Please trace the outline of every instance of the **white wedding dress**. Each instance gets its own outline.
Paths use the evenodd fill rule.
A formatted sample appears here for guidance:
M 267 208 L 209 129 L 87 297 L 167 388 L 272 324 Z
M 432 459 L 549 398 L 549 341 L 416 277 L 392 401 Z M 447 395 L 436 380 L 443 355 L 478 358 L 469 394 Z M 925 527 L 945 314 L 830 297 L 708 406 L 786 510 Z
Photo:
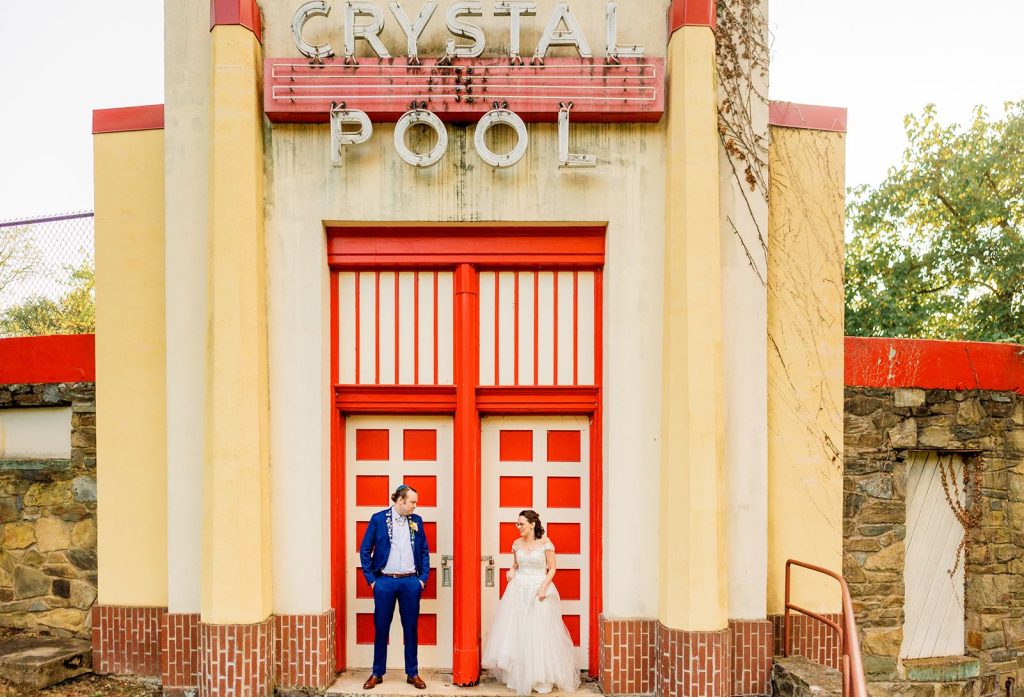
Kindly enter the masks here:
M 563 622 L 560 599 L 554 583 L 550 584 L 544 601 L 537 600 L 536 594 L 547 573 L 545 551 L 554 547 L 548 540 L 541 546 L 527 551 L 521 550 L 518 539 L 513 547 L 518 569 L 499 602 L 493 623 L 483 651 L 482 665 L 491 671 L 495 678 L 520 695 L 527 695 L 533 690 L 542 693 L 550 692 L 554 685 L 563 691 L 574 691 L 580 686 L 580 675 L 576 665 L 572 640 Z

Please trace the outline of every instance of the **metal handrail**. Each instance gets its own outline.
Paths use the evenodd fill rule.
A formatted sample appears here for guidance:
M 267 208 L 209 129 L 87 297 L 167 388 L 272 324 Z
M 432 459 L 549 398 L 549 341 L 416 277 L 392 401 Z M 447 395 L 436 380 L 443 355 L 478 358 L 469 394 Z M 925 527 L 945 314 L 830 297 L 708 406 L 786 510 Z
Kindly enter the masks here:
M 788 657 L 790 653 L 791 627 L 790 611 L 795 611 L 821 622 L 837 633 L 842 650 L 841 657 L 842 693 L 843 697 L 868 697 L 866 683 L 851 597 L 845 579 L 840 575 L 827 569 L 789 558 L 786 563 L 783 655 Z M 839 624 L 820 614 L 790 603 L 791 577 L 791 569 L 793 565 L 829 576 L 839 582 L 842 595 L 842 610 Z

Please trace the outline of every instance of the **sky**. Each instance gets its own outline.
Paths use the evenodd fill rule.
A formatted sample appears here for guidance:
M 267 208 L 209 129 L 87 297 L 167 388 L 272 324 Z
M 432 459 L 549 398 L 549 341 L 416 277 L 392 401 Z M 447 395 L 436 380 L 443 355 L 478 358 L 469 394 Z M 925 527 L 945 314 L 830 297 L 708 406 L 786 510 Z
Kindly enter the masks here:
M 902 117 L 934 101 L 942 121 L 965 121 L 976 103 L 998 115 L 1004 101 L 1024 98 L 1019 32 L 1024 23 L 1024 1 L 992 0 L 980 5 L 950 0 L 770 0 L 771 62 L 769 95 L 773 99 L 848 108 L 847 186 L 878 183 L 901 156 L 905 142 Z M 0 220 L 93 209 L 91 113 L 93 109 L 163 102 L 162 3 L 158 0 L 0 0 L 0 84 L 3 88 L 0 116 Z

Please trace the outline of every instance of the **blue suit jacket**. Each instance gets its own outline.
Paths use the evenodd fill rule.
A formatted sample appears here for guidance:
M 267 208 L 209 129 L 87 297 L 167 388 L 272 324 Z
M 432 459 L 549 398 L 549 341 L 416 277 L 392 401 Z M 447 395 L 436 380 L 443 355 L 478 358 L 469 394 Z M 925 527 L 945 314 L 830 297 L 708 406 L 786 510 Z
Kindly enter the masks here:
M 360 547 L 360 557 L 362 570 L 368 584 L 373 584 L 381 574 L 390 554 L 391 541 L 388 535 L 387 518 L 391 513 L 390 508 L 374 514 L 371 518 Z M 422 518 L 413 513 L 410 518 L 416 523 L 418 530 L 413 537 L 413 554 L 417 578 L 425 585 L 429 577 L 430 569 L 429 550 Z

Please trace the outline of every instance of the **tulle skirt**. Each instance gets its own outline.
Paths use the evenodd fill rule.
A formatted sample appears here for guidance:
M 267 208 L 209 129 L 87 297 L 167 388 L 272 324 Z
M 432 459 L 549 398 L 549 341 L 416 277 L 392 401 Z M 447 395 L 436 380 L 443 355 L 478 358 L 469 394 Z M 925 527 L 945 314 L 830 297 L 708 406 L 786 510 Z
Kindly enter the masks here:
M 491 671 L 495 678 L 520 695 L 527 695 L 533 690 L 544 694 L 555 687 L 563 691 L 574 691 L 580 686 L 580 675 L 576 665 L 572 640 L 563 622 L 560 599 L 554 584 L 549 585 L 545 599 L 541 601 L 535 597 L 543 577 L 517 575 L 509 583 L 499 603 L 491 629 L 483 650 L 482 665 Z

